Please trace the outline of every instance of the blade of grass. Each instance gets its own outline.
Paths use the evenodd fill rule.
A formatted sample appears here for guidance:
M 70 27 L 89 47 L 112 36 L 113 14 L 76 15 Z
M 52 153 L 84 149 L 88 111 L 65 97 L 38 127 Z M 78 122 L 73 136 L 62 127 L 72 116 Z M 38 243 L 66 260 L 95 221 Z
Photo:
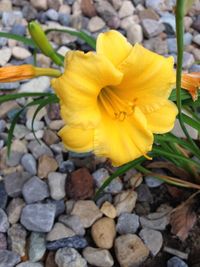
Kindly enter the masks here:
M 0 32 L 0 37 L 3 37 L 8 39 L 12 39 L 23 43 L 28 46 L 30 46 L 34 48 L 36 47 L 36 46 L 32 39 L 24 37 L 25 36 L 22 36 L 15 34 L 3 32 Z

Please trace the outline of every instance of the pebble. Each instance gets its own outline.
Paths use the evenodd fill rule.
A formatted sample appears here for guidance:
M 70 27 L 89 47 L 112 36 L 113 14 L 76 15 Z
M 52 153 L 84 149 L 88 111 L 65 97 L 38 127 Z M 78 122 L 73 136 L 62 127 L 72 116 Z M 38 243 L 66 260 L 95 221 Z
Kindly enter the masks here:
M 27 92 L 31 93 L 30 92 L 36 93 L 37 92 L 45 92 L 49 89 L 50 85 L 50 78 L 45 76 L 41 77 L 35 78 L 27 82 L 22 84 L 20 90 L 19 88 L 19 93 Z
M 135 9 L 131 1 L 125 0 L 122 3 L 122 4 L 118 12 L 119 18 L 121 19 L 125 17 L 131 16 L 134 13 Z
M 22 11 L 23 16 L 25 17 L 28 22 L 33 20 L 36 19 L 38 13 L 36 9 L 32 6 L 28 4 L 28 5 L 23 6 Z
M 32 6 L 34 7 L 38 10 L 46 10 L 47 8 L 47 0 L 32 0 L 30 1 Z
M 22 47 L 16 47 L 18 46 L 12 48 L 12 56 L 19 60 L 23 60 L 31 56 L 32 54 L 26 49 Z
M 164 181 L 158 179 L 152 176 L 148 175 L 146 176 L 145 177 L 145 182 L 149 188 L 154 188 L 158 187 L 164 183 Z
M 112 256 L 108 250 L 104 249 L 90 247 L 86 247 L 83 251 L 83 255 L 87 262 L 93 266 L 104 267 L 111 267 L 114 265 L 114 261 Z
M 121 28 L 126 31 L 127 31 L 127 30 L 130 26 L 131 25 L 139 24 L 140 20 L 139 22 L 139 19 L 137 15 L 131 15 L 133 16 L 129 16 L 127 17 L 122 19 L 120 23 L 120 28 Z
M 46 239 L 48 241 L 52 241 L 61 239 L 73 236 L 75 235 L 74 231 L 67 227 L 63 224 L 59 222 L 56 222 L 51 231 L 47 234 Z
M 38 176 L 41 178 L 47 178 L 49 173 L 56 171 L 58 167 L 58 164 L 56 160 L 51 156 L 44 154 L 45 155 L 41 155 L 38 160 Z
M 139 216 L 135 214 L 127 213 L 122 213 L 119 217 L 117 221 L 116 229 L 118 233 L 122 235 L 123 234 L 132 234 L 136 233 L 138 229 L 140 224 L 139 221 Z
M 28 261 L 21 263 L 15 266 L 18 267 L 43 267 L 45 266 L 41 263 L 33 263 L 29 261 Z
M 53 9 L 48 9 L 50 10 L 47 10 L 45 14 L 46 14 L 47 18 L 54 21 L 58 21 L 59 16 L 57 11 Z
M 0 89 L 3 90 L 11 90 L 18 89 L 20 85 L 20 83 L 18 82 L 12 82 L 8 83 L 4 83 L 0 84 Z M 15 135 L 15 131 L 14 129 L 14 133 Z
M 46 183 L 36 176 L 34 176 L 25 183 L 22 190 L 22 193 L 25 200 L 28 204 L 36 202 L 43 200 L 48 197 L 49 197 L 49 191 L 48 186 Z
M 94 194 L 94 184 L 92 175 L 89 172 L 87 168 L 81 168 L 77 170 L 68 175 L 66 181 L 66 193 L 68 197 L 75 199 L 85 199 L 92 198 Z
M 49 242 L 47 242 L 46 247 L 49 250 L 56 250 L 60 248 L 64 248 L 66 247 L 70 248 L 81 249 L 85 248 L 88 244 L 85 238 L 84 238 L 80 236 L 75 235 L 75 236 L 64 238 L 62 239 Z
M 61 200 L 59 200 L 47 199 L 47 203 L 51 203 L 55 205 L 56 209 L 56 214 L 55 216 L 57 217 L 65 212 L 65 204 L 63 199 Z
M 33 128 L 34 131 L 38 131 L 43 129 L 44 127 L 44 122 L 42 121 L 34 120 L 34 124 L 32 126 L 32 119 L 27 119 L 26 124 L 27 129 L 31 130 L 31 132 Z
M 6 234 L 0 232 L 0 252 L 2 250 L 6 250 L 7 248 L 7 241 Z
M 7 233 L 8 235 L 9 240 L 9 244 L 11 248 L 11 250 L 15 252 L 21 256 L 21 257 L 25 256 L 25 251 L 26 239 L 27 233 L 25 229 L 19 224 L 15 224 L 10 228 L 9 228 Z
M 19 221 L 22 210 L 25 205 L 25 203 L 23 199 L 21 198 L 13 198 L 9 203 L 8 208 L 7 206 L 8 221 L 12 224 L 14 224 L 18 222 Z
M 31 174 L 32 175 L 36 175 L 37 171 L 37 163 L 35 159 L 32 155 L 33 154 L 28 153 L 24 155 L 23 156 L 21 159 L 21 163 L 25 170 Z
M 155 20 L 149 19 L 143 19 L 142 21 L 142 25 L 144 32 L 145 36 L 148 38 L 150 38 L 158 35 L 162 32 L 164 31 L 164 25 L 161 23 Z
M 0 267 L 15 267 L 17 263 L 18 263 L 22 260 L 20 260 L 20 256 L 16 253 L 12 251 L 6 250 L 0 250 Z
M 59 142 L 59 138 L 57 134 L 53 131 L 49 129 L 45 129 L 43 139 L 46 144 L 50 146 L 50 145 L 55 144 Z
M 140 231 L 139 235 L 149 249 L 152 255 L 155 256 L 157 255 L 161 248 L 163 243 L 163 239 L 162 234 L 158 231 L 151 229 L 145 228 Z
M 144 216 L 140 217 L 140 222 L 142 226 L 143 227 L 144 227 L 156 230 L 165 230 L 166 227 L 169 223 L 169 216 L 164 212 L 154 212 L 156 213 L 151 213 L 146 216 Z
M 62 173 L 73 172 L 75 170 L 75 166 L 73 161 L 69 160 L 65 160 L 67 161 L 62 161 L 60 165 L 59 166 L 59 171 Z
M 22 155 L 22 153 L 17 151 L 12 151 L 12 152 L 9 157 L 7 157 L 6 161 L 6 165 L 10 167 L 14 167 L 18 165 L 20 162 Z
M 170 33 L 174 35 L 176 31 L 176 29 L 175 16 L 172 14 L 168 12 L 163 14 L 162 15 L 159 21 L 162 23 L 166 24 L 170 26 L 172 30 Z
M 7 193 L 5 189 L 5 186 L 3 181 L 0 181 L 0 208 L 5 209 L 6 205 L 7 205 L 8 197 Z
M 133 266 L 134 267 L 141 266 L 141 264 L 145 261 L 149 254 L 149 250 L 138 236 L 133 234 L 129 234 L 125 235 L 122 235 L 116 238 L 115 243 L 115 254 L 118 260 L 121 267 Z
M 0 133 L 3 133 L 6 128 L 6 121 L 2 119 L 0 119 Z
M 37 140 L 35 140 L 31 141 L 28 145 L 28 148 L 31 152 L 34 157 L 36 158 L 34 159 L 38 159 L 41 155 L 45 154 L 46 155 L 53 156 L 53 154 L 49 147 L 42 142 L 40 140 L 40 145 Z
M 10 48 L 5 48 L 7 47 L 3 48 L 0 50 L 0 66 L 3 66 L 10 60 L 12 53 Z
M 75 215 L 79 216 L 82 224 L 84 228 L 88 228 L 98 219 L 102 217 L 102 213 L 101 212 L 98 208 L 93 201 L 89 200 L 78 200 L 74 205 L 72 210 L 71 215 Z
M 113 244 L 116 234 L 115 223 L 113 219 L 105 217 L 103 217 L 95 222 L 92 226 L 91 230 L 91 234 L 94 241 L 97 246 L 97 247 L 102 248 L 108 249 L 112 248 Z
M 8 12 L 3 12 L 2 17 L 2 24 L 6 27 L 12 27 L 13 25 L 21 23 L 22 19 L 23 16 L 21 11 L 6 11 Z
M 26 34 L 26 27 L 24 25 L 20 24 L 17 24 L 13 25 L 13 26 L 11 30 L 11 33 L 14 34 L 20 35 L 23 36 Z
M 15 172 L 8 175 L 6 175 L 4 179 L 5 187 L 7 194 L 11 197 L 17 197 L 21 196 L 23 185 L 24 187 L 25 182 L 27 182 L 30 177 L 30 174 L 26 172 Z
M 58 267 L 87 267 L 87 263 L 85 259 L 83 258 L 82 257 L 75 249 L 71 248 L 61 248 L 56 252 L 55 259 L 56 264 L 57 262 Z
M 28 252 L 29 260 L 32 262 L 36 262 L 42 259 L 46 251 L 46 237 L 44 233 L 32 232 L 31 233 L 30 237 L 29 248 Z
M 200 34 L 196 34 L 198 35 L 194 36 L 193 41 L 194 42 L 198 45 L 200 45 Z
M 147 202 L 151 203 L 153 201 L 153 197 L 147 185 L 145 184 L 141 184 L 137 189 L 136 191 L 138 195 L 137 201 L 138 200 L 140 202 Z
M 184 51 L 183 56 L 183 67 L 184 69 L 188 69 L 192 66 L 195 61 L 194 56 L 190 53 Z
M 171 258 L 167 261 L 167 267 L 188 267 L 188 265 L 181 259 L 176 256 L 175 256 Z
M 3 233 L 7 232 L 8 228 L 9 228 L 9 224 L 7 215 L 2 208 L 1 210 L 0 208 L 0 232 L 4 232 Z
M 59 23 L 64 26 L 69 26 L 70 22 L 70 15 L 68 14 L 62 13 L 57 14 L 59 15 L 58 18 Z
M 30 204 L 25 206 L 22 211 L 21 218 L 21 222 L 22 224 L 27 230 L 39 232 L 49 232 L 52 228 L 54 221 L 56 210 L 56 209 L 55 205 L 51 204 L 46 204 L 38 203 L 36 204 Z
M 101 168 L 92 173 L 92 175 L 95 181 L 97 188 L 100 188 L 107 178 L 110 176 L 106 168 Z M 111 193 L 115 194 L 120 192 L 122 190 L 123 186 L 123 185 L 119 177 L 116 177 L 104 190 L 104 192 Z
M 48 252 L 45 262 L 45 267 L 58 267 L 58 266 L 55 262 L 55 255 L 54 251 L 49 251 L 51 252 Z
M 117 216 L 117 212 L 115 208 L 110 202 L 106 201 L 105 201 L 101 207 L 100 211 L 106 216 L 112 219 L 113 219 Z
M 65 188 L 66 176 L 67 175 L 56 172 L 50 172 L 48 175 L 48 183 L 50 191 L 51 198 L 55 199 L 56 200 L 60 200 L 65 197 L 66 193 L 65 192 Z
M 79 217 L 80 216 L 72 215 L 61 215 L 58 219 L 58 221 L 62 223 L 74 231 L 77 235 L 84 236 L 85 234 L 85 230 L 83 226 Z
M 143 34 L 142 27 L 138 24 L 134 24 L 136 23 L 132 24 L 127 28 L 127 37 L 128 41 L 132 44 L 141 43 L 143 40 Z
M 117 213 L 117 216 L 125 212 L 130 213 L 132 212 L 135 206 L 137 198 L 137 194 L 136 192 L 131 190 L 126 190 L 128 191 L 123 191 L 117 195 L 115 196 L 114 201 L 114 205 L 116 209 Z
M 99 17 L 97 16 L 95 16 L 91 18 L 88 24 L 88 30 L 93 33 L 94 32 L 96 32 L 102 30 L 105 26 L 106 25 L 104 21 Z

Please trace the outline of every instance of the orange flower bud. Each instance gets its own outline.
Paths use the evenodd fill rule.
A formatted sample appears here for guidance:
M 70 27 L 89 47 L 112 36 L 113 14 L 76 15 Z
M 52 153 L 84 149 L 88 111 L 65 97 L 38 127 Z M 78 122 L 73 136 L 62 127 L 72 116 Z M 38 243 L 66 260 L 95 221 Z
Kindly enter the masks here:
M 192 98 L 194 101 L 197 100 L 198 96 L 198 89 L 200 89 L 200 72 L 193 72 L 191 73 L 184 73 L 182 76 L 182 85 L 181 83 L 182 88 L 188 90 L 192 97 Z

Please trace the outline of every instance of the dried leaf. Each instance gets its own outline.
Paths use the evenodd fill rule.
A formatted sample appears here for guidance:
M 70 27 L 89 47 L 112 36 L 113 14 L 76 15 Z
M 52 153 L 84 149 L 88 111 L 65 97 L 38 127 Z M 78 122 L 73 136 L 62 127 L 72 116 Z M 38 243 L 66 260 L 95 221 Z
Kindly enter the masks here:
M 190 230 L 191 230 L 195 223 L 197 219 L 197 216 L 195 212 L 194 211 L 194 207 L 196 203 L 195 196 L 200 192 L 196 192 L 198 193 L 193 194 L 190 198 L 176 208 L 174 210 L 171 214 L 170 223 L 172 227 L 171 230 L 171 232 L 180 238 L 180 240 L 184 241 L 188 236 Z

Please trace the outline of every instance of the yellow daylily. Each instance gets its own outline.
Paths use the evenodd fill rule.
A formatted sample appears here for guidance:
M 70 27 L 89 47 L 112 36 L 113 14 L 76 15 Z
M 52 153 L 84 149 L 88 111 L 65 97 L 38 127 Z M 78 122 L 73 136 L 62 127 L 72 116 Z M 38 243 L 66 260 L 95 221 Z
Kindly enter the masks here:
M 40 76 L 48 76 L 59 77 L 61 74 L 59 70 L 48 68 L 41 68 L 35 67 L 31 65 L 25 64 L 26 65 L 16 66 L 7 66 L 0 68 L 0 82 L 13 82 L 21 80 L 29 79 Z
M 188 90 L 192 97 L 192 98 L 194 101 L 197 100 L 198 96 L 198 89 L 200 89 L 200 72 L 193 72 L 191 73 L 183 73 L 182 75 L 182 79 L 181 84 L 182 88 Z
M 92 52 L 84 53 L 80 51 L 71 51 L 67 53 L 65 61 L 65 70 L 63 75 L 56 79 L 52 79 L 52 85 L 56 93 L 60 99 L 61 109 L 61 114 L 66 124 L 59 133 L 67 149 L 77 152 L 82 152 L 93 151 L 96 155 L 110 158 L 114 166 L 118 166 L 128 162 L 146 154 L 152 149 L 153 139 L 153 133 L 165 133 L 169 131 L 173 128 L 176 115 L 177 115 L 177 107 L 168 98 L 175 83 L 175 73 L 173 67 L 174 62 L 172 57 L 165 58 L 148 50 L 137 44 L 133 46 L 117 31 L 112 30 L 105 33 L 101 33 L 97 39 L 97 52 Z

